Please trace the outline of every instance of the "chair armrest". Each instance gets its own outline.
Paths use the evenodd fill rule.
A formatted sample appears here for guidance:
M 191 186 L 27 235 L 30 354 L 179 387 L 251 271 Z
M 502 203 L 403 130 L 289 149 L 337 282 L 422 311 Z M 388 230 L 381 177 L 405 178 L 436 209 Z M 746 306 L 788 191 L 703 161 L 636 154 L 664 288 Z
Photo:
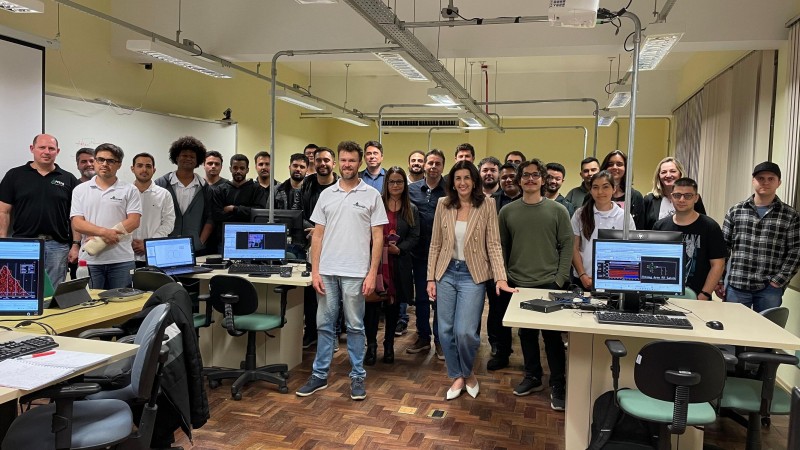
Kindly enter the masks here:
M 282 285 L 274 287 L 273 291 L 281 295 L 281 310 L 280 314 L 281 320 L 281 328 L 286 323 L 285 316 L 288 300 L 288 294 L 291 290 L 296 288 L 296 286 Z
M 620 357 L 625 357 L 627 354 L 627 349 L 621 341 L 617 340 L 613 340 L 609 339 L 604 342 L 612 356 L 619 358 Z
M 19 403 L 21 404 L 28 403 L 35 400 L 44 398 L 55 399 L 68 399 L 66 398 L 77 399 L 102 391 L 102 387 L 96 383 L 73 383 L 71 384 L 60 384 L 48 387 L 28 394 L 20 398 Z
M 80 338 L 86 339 L 101 338 L 105 338 L 109 339 L 114 337 L 118 337 L 125 336 L 126 332 L 119 328 L 102 328 L 100 329 L 94 329 L 86 330 L 82 332 L 77 336 Z
M 746 362 L 761 363 L 783 364 L 798 365 L 798 356 L 786 354 L 785 353 L 743 352 L 738 355 L 738 359 L 742 360 Z
M 738 358 L 734 355 L 726 351 L 721 351 L 722 354 L 725 361 L 726 365 L 734 365 L 738 364 Z

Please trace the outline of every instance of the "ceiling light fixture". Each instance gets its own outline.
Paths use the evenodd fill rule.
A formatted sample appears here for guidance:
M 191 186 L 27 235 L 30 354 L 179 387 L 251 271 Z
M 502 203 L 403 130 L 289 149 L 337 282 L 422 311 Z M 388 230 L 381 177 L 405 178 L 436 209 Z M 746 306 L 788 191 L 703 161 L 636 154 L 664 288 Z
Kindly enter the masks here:
M 684 33 L 670 33 L 666 34 L 650 35 L 646 36 L 645 40 L 640 49 L 638 66 L 640 71 L 649 70 L 654 70 L 666 55 L 670 52 L 673 47 L 682 37 Z
M 477 118 L 474 114 L 470 113 L 460 114 L 459 117 L 460 121 L 464 123 L 468 128 L 484 128 L 484 124 L 479 120 Z
M 343 112 L 334 112 L 331 117 L 357 126 L 366 127 L 371 125 L 371 121 Z
M 390 52 L 381 52 L 373 54 L 382 60 L 400 74 L 411 81 L 428 81 L 427 77 L 409 62 L 398 53 Z
M 617 116 L 617 113 L 613 111 L 608 111 L 607 109 L 603 109 L 598 112 L 598 119 L 597 117 L 598 126 L 607 127 L 611 125 L 615 120 Z
M 232 78 L 232 71 L 219 64 L 211 62 L 203 58 L 199 58 L 198 55 L 191 55 L 176 47 L 150 40 L 128 40 L 126 44 L 126 48 L 131 51 L 143 54 L 163 62 L 170 63 L 202 74 L 216 78 Z
M 277 88 L 275 94 L 276 98 L 283 101 L 300 107 L 314 111 L 322 111 L 325 109 L 323 105 L 310 97 L 305 96 L 290 90 L 283 88 Z
M 454 106 L 460 103 L 447 89 L 437 86 L 438 87 L 431 88 L 427 90 L 427 95 L 437 103 L 433 106 Z
M 631 91 L 629 86 L 617 85 L 614 91 L 613 96 L 607 107 L 608 108 L 623 108 L 630 102 L 631 98 Z
M 44 13 L 44 2 L 37 0 L 18 0 L 10 1 L 0 0 L 0 10 L 3 10 L 14 13 Z

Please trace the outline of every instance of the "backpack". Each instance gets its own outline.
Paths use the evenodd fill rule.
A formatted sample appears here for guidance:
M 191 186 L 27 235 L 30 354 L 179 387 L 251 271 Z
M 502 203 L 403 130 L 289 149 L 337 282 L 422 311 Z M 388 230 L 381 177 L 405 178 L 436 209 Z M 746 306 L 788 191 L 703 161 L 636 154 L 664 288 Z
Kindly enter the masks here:
M 658 428 L 656 424 L 638 419 L 625 413 L 618 405 L 615 391 L 611 390 L 604 393 L 595 400 L 593 408 L 590 445 L 587 450 L 620 450 L 625 449 L 632 450 L 657 449 L 658 437 Z

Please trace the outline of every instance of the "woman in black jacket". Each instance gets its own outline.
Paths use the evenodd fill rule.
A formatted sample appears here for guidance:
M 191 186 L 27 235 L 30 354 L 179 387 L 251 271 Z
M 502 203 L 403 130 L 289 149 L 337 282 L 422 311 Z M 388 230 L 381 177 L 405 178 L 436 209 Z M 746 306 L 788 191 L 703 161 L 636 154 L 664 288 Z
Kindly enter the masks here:
M 394 363 L 394 340 L 399 314 L 399 306 L 401 302 L 411 303 L 413 299 L 413 288 L 411 250 L 416 245 L 419 238 L 420 223 L 417 208 L 410 202 L 406 173 L 401 167 L 393 166 L 386 171 L 383 185 L 382 196 L 389 222 L 384 228 L 384 255 L 381 270 L 386 297 L 384 301 L 366 303 L 364 324 L 367 341 L 367 350 L 364 365 L 374 365 L 377 358 L 377 332 L 381 304 L 385 313 L 385 328 L 383 363 Z
M 671 195 L 675 181 L 687 175 L 683 166 L 675 157 L 666 157 L 660 161 L 656 168 L 653 180 L 653 188 L 651 192 L 644 197 L 644 206 L 645 212 L 644 229 L 651 230 L 656 222 L 661 219 L 672 216 L 676 210 L 672 207 Z M 698 201 L 695 203 L 694 210 L 702 214 L 706 213 L 702 200 L 698 196 Z

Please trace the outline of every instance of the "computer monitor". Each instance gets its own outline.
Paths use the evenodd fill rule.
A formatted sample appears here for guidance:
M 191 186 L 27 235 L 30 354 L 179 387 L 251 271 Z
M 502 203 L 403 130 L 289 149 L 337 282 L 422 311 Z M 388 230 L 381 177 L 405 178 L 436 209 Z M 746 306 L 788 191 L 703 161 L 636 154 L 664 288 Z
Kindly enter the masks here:
M 683 233 L 676 231 L 634 230 L 629 230 L 628 240 L 648 241 L 671 242 L 681 242 L 683 239 Z M 615 239 L 619 240 L 623 239 L 623 229 L 598 229 L 598 239 Z
M 223 258 L 231 260 L 262 261 L 281 261 L 286 259 L 286 224 L 234 223 L 223 223 Z
M 306 254 L 305 250 L 307 243 L 306 235 L 303 224 L 303 210 L 274 209 L 273 212 L 273 223 L 284 223 L 287 227 L 287 259 L 297 259 L 306 260 Z M 269 209 L 251 209 L 251 210 L 251 221 L 255 223 L 269 223 Z
M 593 243 L 593 285 L 596 292 L 623 293 L 623 300 L 620 305 L 621 309 L 638 311 L 642 300 L 648 295 L 663 296 L 675 296 L 684 294 L 684 242 L 662 242 L 627 240 L 614 240 L 596 239 Z
M 11 315 L 34 316 L 43 314 L 44 286 L 44 241 L 36 239 L 0 238 L 0 315 Z

